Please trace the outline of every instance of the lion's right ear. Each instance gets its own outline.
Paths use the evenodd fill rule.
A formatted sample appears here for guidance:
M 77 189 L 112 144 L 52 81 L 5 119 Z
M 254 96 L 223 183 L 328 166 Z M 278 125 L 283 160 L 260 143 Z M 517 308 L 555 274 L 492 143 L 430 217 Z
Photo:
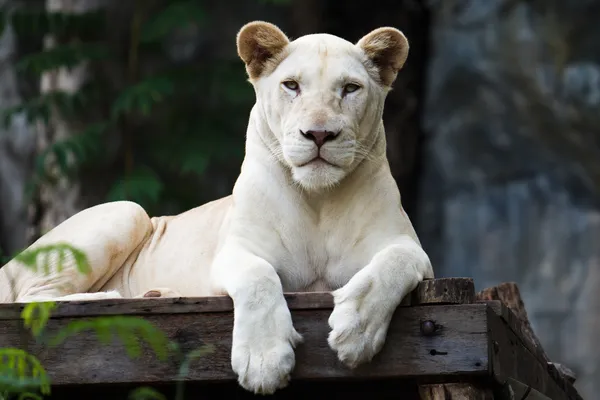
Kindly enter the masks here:
M 251 80 L 256 79 L 268 69 L 273 66 L 276 66 L 284 49 L 289 43 L 288 37 L 276 26 L 270 23 L 260 21 L 256 21 L 247 24 L 242 27 L 237 36 L 237 48 L 239 57 L 243 60 L 246 65 L 247 72 Z
M 383 27 L 374 30 L 362 38 L 357 42 L 357 46 L 360 47 L 378 70 L 379 74 L 379 79 L 382 84 L 389 87 L 395 80 L 399 71 L 403 66 L 407 59 L 409 50 L 409 45 L 407 40 L 403 33 L 397 29 L 389 27 Z

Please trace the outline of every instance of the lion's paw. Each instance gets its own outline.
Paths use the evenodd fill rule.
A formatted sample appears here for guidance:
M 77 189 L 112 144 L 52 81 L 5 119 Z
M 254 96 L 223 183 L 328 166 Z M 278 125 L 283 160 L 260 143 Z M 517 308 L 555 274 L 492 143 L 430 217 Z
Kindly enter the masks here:
M 252 321 L 243 321 L 246 317 L 240 316 L 234 329 L 232 348 L 232 369 L 238 376 L 238 382 L 245 389 L 257 394 L 271 394 L 287 385 L 292 371 L 295 365 L 295 357 L 294 348 L 302 341 L 302 337 L 294 328 L 287 308 L 287 317 L 274 315 L 266 316 L 266 320 L 257 318 Z
M 340 361 L 350 368 L 354 368 L 363 363 L 368 362 L 380 351 L 384 344 L 387 332 L 393 313 L 385 304 L 380 293 L 374 290 L 370 290 L 366 293 L 348 293 L 344 287 L 334 293 L 335 307 L 328 321 L 332 329 L 328 337 L 328 344 L 337 354 Z

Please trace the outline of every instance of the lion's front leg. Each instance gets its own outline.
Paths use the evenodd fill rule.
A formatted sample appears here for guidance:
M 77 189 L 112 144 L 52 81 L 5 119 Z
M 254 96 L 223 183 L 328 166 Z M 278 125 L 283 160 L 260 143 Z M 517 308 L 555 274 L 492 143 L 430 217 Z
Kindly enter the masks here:
M 297 333 L 293 326 L 290 312 L 284 297 L 281 282 L 273 266 L 266 261 L 237 246 L 225 246 L 213 264 L 213 280 L 216 286 L 223 289 L 234 301 L 234 324 L 232 338 L 231 362 L 233 370 L 238 376 L 238 381 L 241 386 L 250 391 L 261 394 L 270 394 L 287 385 L 292 371 L 295 365 L 294 347 L 303 340 L 301 335 Z
M 329 319 L 329 324 L 332 329 L 328 338 L 328 343 L 344 364 L 352 368 L 369 361 L 379 352 L 384 344 L 389 324 L 395 310 L 405 296 L 411 292 L 424 277 L 432 278 L 433 274 L 429 258 L 418 244 L 409 238 L 404 238 L 388 246 L 376 254 L 368 265 L 352 277 L 346 285 L 333 292 L 334 300 L 334 309 Z

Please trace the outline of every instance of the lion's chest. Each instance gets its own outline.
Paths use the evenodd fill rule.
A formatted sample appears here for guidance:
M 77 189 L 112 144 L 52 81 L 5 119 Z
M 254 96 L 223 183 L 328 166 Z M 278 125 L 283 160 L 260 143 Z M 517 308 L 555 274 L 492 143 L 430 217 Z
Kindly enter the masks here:
M 346 235 L 328 235 L 323 234 L 285 245 L 286 250 L 275 264 L 285 292 L 302 291 L 329 291 L 337 289 L 347 283 L 356 273 L 367 265 L 371 258 L 371 254 L 360 244 L 350 245 L 355 241 Z

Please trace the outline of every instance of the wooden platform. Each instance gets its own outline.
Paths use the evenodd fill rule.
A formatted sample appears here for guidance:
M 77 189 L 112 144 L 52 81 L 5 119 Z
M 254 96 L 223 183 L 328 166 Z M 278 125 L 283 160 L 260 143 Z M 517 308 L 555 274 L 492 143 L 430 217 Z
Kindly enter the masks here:
M 549 363 L 543 351 L 527 331 L 529 327 L 499 300 L 476 301 L 472 279 L 450 278 L 424 281 L 395 313 L 382 352 L 370 363 L 352 371 L 341 365 L 327 343 L 329 328 L 327 321 L 334 305 L 330 293 L 289 293 L 286 297 L 296 328 L 306 339 L 296 350 L 296 364 L 291 385 L 274 396 L 284 398 L 303 398 L 316 395 L 381 398 L 466 399 L 581 399 L 569 380 Z M 232 303 L 228 297 L 205 298 L 105 300 L 89 302 L 61 302 L 48 323 L 48 332 L 55 332 L 72 321 L 107 315 L 139 315 L 163 330 L 183 351 L 192 351 L 206 344 L 213 346 L 213 352 L 193 362 L 186 378 L 187 398 L 222 398 L 226 394 L 238 397 L 252 397 L 237 386 L 230 364 L 231 334 L 233 322 Z M 53 349 L 41 345 L 25 330 L 20 315 L 23 304 L 2 304 L 0 308 L 0 347 L 22 347 L 39 358 L 51 377 L 53 394 L 57 398 L 127 398 L 127 390 L 140 385 L 150 385 L 169 393 L 178 376 L 179 360 L 159 361 L 148 348 L 138 359 L 130 359 L 119 340 L 103 346 L 93 332 L 81 332 Z

